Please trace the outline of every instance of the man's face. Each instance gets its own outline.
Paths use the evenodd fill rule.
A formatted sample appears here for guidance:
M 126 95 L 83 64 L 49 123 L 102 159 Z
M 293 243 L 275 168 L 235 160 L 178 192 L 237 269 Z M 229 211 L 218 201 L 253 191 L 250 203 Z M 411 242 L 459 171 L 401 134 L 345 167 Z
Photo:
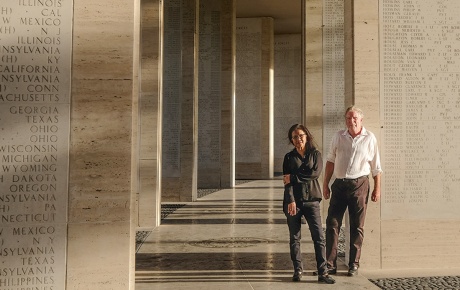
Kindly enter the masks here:
M 352 135 L 360 133 L 360 132 L 362 128 L 362 123 L 363 119 L 358 113 L 353 111 L 349 111 L 346 115 L 346 125 L 349 131 Z

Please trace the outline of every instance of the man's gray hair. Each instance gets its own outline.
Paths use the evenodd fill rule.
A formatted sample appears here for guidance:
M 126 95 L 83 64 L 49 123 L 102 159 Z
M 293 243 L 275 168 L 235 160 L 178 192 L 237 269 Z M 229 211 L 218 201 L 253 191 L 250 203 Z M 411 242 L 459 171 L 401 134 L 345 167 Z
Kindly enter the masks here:
M 364 114 L 362 110 L 354 105 L 350 106 L 346 109 L 344 116 L 346 117 L 347 113 L 351 111 L 358 113 L 363 119 L 364 115 Z

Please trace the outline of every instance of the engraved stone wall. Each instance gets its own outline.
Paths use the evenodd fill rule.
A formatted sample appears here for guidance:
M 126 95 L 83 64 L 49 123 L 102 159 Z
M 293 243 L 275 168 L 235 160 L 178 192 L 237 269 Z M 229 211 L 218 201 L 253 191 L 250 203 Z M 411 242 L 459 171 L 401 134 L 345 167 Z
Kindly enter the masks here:
M 221 152 L 221 74 L 222 67 L 221 64 L 222 60 L 221 53 L 221 16 L 222 12 L 221 5 L 221 1 L 211 0 L 200 1 L 200 16 L 199 77 L 198 108 L 199 112 L 198 119 L 199 128 L 198 137 L 198 184 L 199 188 L 220 188 L 221 174 L 221 164 L 220 160 Z
M 139 147 L 140 145 L 139 160 L 139 188 L 138 208 L 139 226 L 143 227 L 160 225 L 160 218 L 159 205 L 161 196 L 160 191 L 159 182 L 158 164 L 159 160 L 158 156 L 159 138 L 157 138 L 161 124 L 158 117 L 161 112 L 159 110 L 159 74 L 158 74 L 160 50 L 160 0 L 141 0 L 141 40 L 140 86 L 139 103 L 140 113 L 139 117 L 140 125 Z
M 323 31 L 323 100 L 324 104 L 323 111 L 323 154 L 325 159 L 330 146 L 331 139 L 335 132 L 344 128 L 344 120 L 343 115 L 345 107 L 345 97 L 344 92 L 345 88 L 344 67 L 344 0 L 325 0 L 323 11 L 324 26 Z
M 0 70 L 1 74 L 0 87 L 0 158 L 1 162 L 0 185 L 0 240 L 1 252 L 0 289 L 65 289 L 68 182 L 69 123 L 71 42 L 72 30 L 72 2 L 61 0 L 38 1 L 20 0 L 18 1 L 3 1 L 0 5 L 0 29 L 1 49 Z
M 273 121 L 273 75 L 274 45 L 273 18 L 267 17 L 259 18 L 238 18 L 236 28 L 236 61 L 235 140 L 236 178 L 245 179 L 258 179 L 271 178 L 273 174 Z
M 274 52 L 275 67 L 274 72 L 274 153 L 275 157 L 274 168 L 274 173 L 282 173 L 282 167 L 284 156 L 288 151 L 292 150 L 293 146 L 289 142 L 287 135 L 289 128 L 294 124 L 301 122 L 301 34 L 287 34 L 285 35 L 275 35 Z
M 236 0 L 221 0 L 221 7 L 222 11 L 221 20 L 221 41 L 222 53 L 221 92 L 222 96 L 221 101 L 221 124 L 220 136 L 221 140 L 220 145 L 221 154 L 220 158 L 221 166 L 221 182 L 220 184 L 222 188 L 232 188 L 235 184 L 235 163 L 234 134 L 235 126 L 234 113 L 235 91 L 235 47 L 236 29 L 235 4 Z
M 198 43 L 199 34 L 198 19 L 198 1 L 180 1 L 175 0 L 164 2 L 164 21 L 163 61 L 162 130 L 162 201 L 191 201 L 196 199 L 197 181 L 198 108 Z
M 383 127 L 382 157 L 385 174 L 382 185 L 382 219 L 435 219 L 458 218 L 460 178 L 460 150 L 457 144 L 460 131 L 460 51 L 458 44 L 460 37 L 460 2 L 454 0 L 438 1 L 404 0 L 406 1 L 384 0 L 380 2 L 380 51 L 380 77 L 381 115 Z
M 255 163 L 261 162 L 260 149 L 259 141 L 261 137 L 261 85 L 261 69 L 262 71 L 261 54 L 262 47 L 261 40 L 262 34 L 261 19 L 257 18 L 252 19 L 248 18 L 237 18 L 236 56 L 236 110 L 236 162 Z
M 162 177 L 180 177 L 180 161 L 181 155 L 180 144 L 181 136 L 180 132 L 181 126 L 182 77 L 181 52 L 181 44 L 182 46 L 181 33 L 182 28 L 181 21 L 181 0 L 172 0 L 164 2 L 164 28 L 163 51 L 163 115 L 162 150 Z

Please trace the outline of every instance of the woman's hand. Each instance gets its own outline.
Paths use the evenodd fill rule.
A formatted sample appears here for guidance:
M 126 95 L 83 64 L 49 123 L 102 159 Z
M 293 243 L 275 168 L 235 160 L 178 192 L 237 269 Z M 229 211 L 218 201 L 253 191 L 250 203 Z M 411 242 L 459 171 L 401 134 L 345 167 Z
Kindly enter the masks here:
M 290 182 L 290 174 L 285 174 L 287 175 L 283 175 L 283 181 L 284 185 L 289 184 Z
M 330 198 L 330 190 L 329 186 L 324 186 L 323 189 L 323 196 L 326 200 Z
M 288 212 L 291 216 L 295 216 L 297 213 L 296 203 L 294 202 L 290 203 L 288 205 Z

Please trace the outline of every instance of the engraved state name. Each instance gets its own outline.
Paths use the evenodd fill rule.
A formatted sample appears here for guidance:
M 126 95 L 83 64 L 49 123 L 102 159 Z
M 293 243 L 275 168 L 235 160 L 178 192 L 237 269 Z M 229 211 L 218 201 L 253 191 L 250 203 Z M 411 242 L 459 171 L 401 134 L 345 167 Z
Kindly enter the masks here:
M 51 193 L 33 193 L 31 194 L 6 194 L 0 195 L 0 201 L 3 203 L 16 203 L 35 202 L 33 203 L 40 202 L 53 202 L 57 201 L 55 194 Z M 41 234 L 51 234 L 55 231 L 54 227 L 23 227 L 21 228 L 13 228 L 13 235 L 36 234 L 40 233 Z
M 35 222 L 39 223 L 44 222 L 54 222 L 56 217 L 56 213 L 40 213 L 36 214 L 32 213 L 27 213 L 23 214 L 17 214 L 1 215 L 1 222 L 4 223 L 16 223 L 31 222 Z
M 25 256 L 42 255 L 46 255 L 55 254 L 54 248 L 51 246 L 37 246 L 35 247 L 9 247 L 1 248 L 0 251 L 0 256 L 6 257 L 9 256 Z M 51 256 L 50 259 L 52 258 Z M 54 263 L 54 258 L 53 261 Z
M 0 277 L 5 276 L 20 276 L 39 275 L 45 275 L 54 274 L 55 272 L 53 266 L 37 266 L 35 267 L 12 267 L 0 268 Z

